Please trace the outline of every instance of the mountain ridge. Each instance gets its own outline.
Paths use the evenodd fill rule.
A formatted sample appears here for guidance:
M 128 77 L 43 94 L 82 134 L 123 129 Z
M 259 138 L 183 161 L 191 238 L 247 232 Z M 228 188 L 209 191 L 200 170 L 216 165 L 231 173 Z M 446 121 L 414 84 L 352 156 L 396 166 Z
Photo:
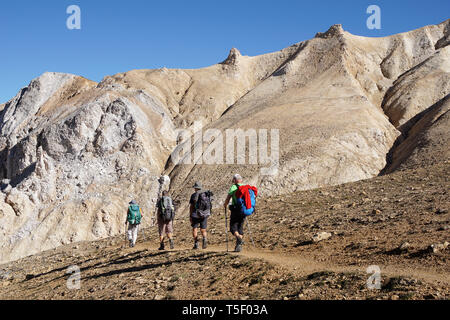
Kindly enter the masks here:
M 160 191 L 168 187 L 180 205 L 181 216 L 185 215 L 186 202 L 194 182 L 200 180 L 214 191 L 219 199 L 224 199 L 231 175 L 240 171 L 247 181 L 260 187 L 262 197 L 277 195 L 352 182 L 377 177 L 388 165 L 388 154 L 393 154 L 395 159 L 404 159 L 395 150 L 398 139 L 413 129 L 413 122 L 420 126 L 420 118 L 450 93 L 450 80 L 448 39 L 450 21 L 383 38 L 367 38 L 352 35 L 337 24 L 312 39 L 297 43 L 282 50 L 254 57 L 245 56 L 233 47 L 225 61 L 202 69 L 166 69 L 136 70 L 105 77 L 99 83 L 74 75 L 47 72 L 35 79 L 12 99 L 0 107 L 0 177 L 2 181 L 0 197 L 0 262 L 13 260 L 72 242 L 101 239 L 124 232 L 123 217 L 127 202 L 134 198 L 139 199 L 145 212 L 151 212 Z M 280 133 L 280 153 L 277 176 L 262 175 L 260 169 L 268 164 L 201 165 L 172 163 L 171 154 L 177 147 L 209 144 L 204 141 L 179 141 L 177 129 L 194 130 L 197 122 L 205 129 L 217 129 L 224 133 L 227 129 L 277 129 Z M 429 130 L 428 141 L 434 141 L 436 130 Z M 447 140 L 435 140 L 446 150 Z

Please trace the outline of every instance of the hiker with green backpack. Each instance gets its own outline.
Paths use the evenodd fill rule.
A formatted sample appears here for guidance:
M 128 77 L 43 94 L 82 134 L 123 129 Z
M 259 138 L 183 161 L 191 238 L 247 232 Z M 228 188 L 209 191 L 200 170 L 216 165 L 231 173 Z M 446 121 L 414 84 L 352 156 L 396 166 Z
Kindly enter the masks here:
M 129 204 L 129 206 L 127 212 L 127 216 L 125 224 L 126 226 L 128 223 L 128 235 L 129 245 L 130 247 L 134 247 L 136 243 L 138 234 L 139 226 L 143 217 L 142 209 L 140 207 L 135 200 L 132 200 Z
M 166 234 L 169 240 L 170 249 L 174 249 L 173 232 L 173 221 L 175 218 L 175 210 L 172 199 L 169 195 L 168 191 L 162 191 L 162 197 L 158 200 L 157 205 L 157 218 L 160 240 L 160 246 L 158 250 L 165 250 L 164 240 Z

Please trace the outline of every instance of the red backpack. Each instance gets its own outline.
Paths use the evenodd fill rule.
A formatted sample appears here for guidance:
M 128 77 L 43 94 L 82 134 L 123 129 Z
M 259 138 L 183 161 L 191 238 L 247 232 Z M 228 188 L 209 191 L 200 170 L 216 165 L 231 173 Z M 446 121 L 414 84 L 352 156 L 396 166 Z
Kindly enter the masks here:
M 256 198 L 258 193 L 258 189 L 256 187 L 248 185 L 241 185 L 243 186 L 239 186 L 237 191 L 235 195 L 237 200 L 237 206 L 242 214 L 246 216 L 250 216 L 255 212 Z

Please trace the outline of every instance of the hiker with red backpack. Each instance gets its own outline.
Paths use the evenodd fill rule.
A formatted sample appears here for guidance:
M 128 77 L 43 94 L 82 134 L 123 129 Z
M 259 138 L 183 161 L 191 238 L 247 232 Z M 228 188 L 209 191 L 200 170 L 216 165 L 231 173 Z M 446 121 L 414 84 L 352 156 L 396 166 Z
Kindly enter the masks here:
M 230 217 L 230 231 L 236 238 L 236 243 L 235 252 L 241 252 L 244 244 L 244 225 L 246 218 L 254 213 L 256 198 L 258 191 L 256 187 L 243 184 L 243 179 L 241 175 L 237 174 L 232 179 L 233 184 L 229 190 L 228 195 L 224 203 L 225 212 L 226 213 L 228 205 L 231 212 Z M 229 205 L 231 199 L 232 201 L 231 205 Z
M 173 232 L 173 221 L 175 218 L 175 210 L 172 199 L 169 195 L 168 191 L 162 191 L 162 198 L 158 199 L 157 206 L 157 220 L 159 232 L 160 240 L 160 246 L 158 250 L 165 250 L 164 240 L 166 234 L 169 240 L 170 249 L 174 249 Z
M 136 243 L 138 234 L 139 226 L 143 217 L 142 209 L 140 207 L 135 200 L 132 200 L 129 204 L 129 206 L 127 212 L 127 216 L 125 224 L 126 226 L 128 223 L 128 235 L 129 245 L 130 247 L 134 247 Z
M 191 196 L 190 201 L 190 220 L 193 231 L 194 245 L 193 249 L 195 250 L 199 248 L 198 229 L 200 229 L 202 236 L 202 248 L 205 249 L 207 248 L 207 223 L 208 219 L 211 214 L 212 204 L 212 192 L 208 190 L 203 190 L 201 182 L 196 182 L 193 187 L 195 191 Z

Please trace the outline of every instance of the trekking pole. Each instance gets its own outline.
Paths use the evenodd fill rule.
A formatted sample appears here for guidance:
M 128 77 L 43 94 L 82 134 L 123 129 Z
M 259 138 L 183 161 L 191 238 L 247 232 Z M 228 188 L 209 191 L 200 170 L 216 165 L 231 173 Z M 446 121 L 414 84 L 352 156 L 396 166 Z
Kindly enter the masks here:
M 250 219 L 246 218 L 247 226 L 247 227 L 249 231 L 250 236 L 253 246 L 254 248 L 255 246 L 255 245 L 252 234 L 249 221 L 248 220 Z
M 154 227 L 155 225 L 156 220 L 157 210 L 155 210 L 155 212 L 153 216 L 152 217 L 151 227 Z
M 227 252 L 229 252 L 228 243 L 228 229 L 227 214 L 227 208 L 223 209 L 225 210 L 225 224 L 226 240 L 226 248 Z
M 127 224 L 124 225 L 126 225 L 125 230 L 125 234 L 124 232 L 125 237 L 125 241 L 124 246 L 126 249 L 127 243 L 127 239 L 128 241 L 127 236 Z

